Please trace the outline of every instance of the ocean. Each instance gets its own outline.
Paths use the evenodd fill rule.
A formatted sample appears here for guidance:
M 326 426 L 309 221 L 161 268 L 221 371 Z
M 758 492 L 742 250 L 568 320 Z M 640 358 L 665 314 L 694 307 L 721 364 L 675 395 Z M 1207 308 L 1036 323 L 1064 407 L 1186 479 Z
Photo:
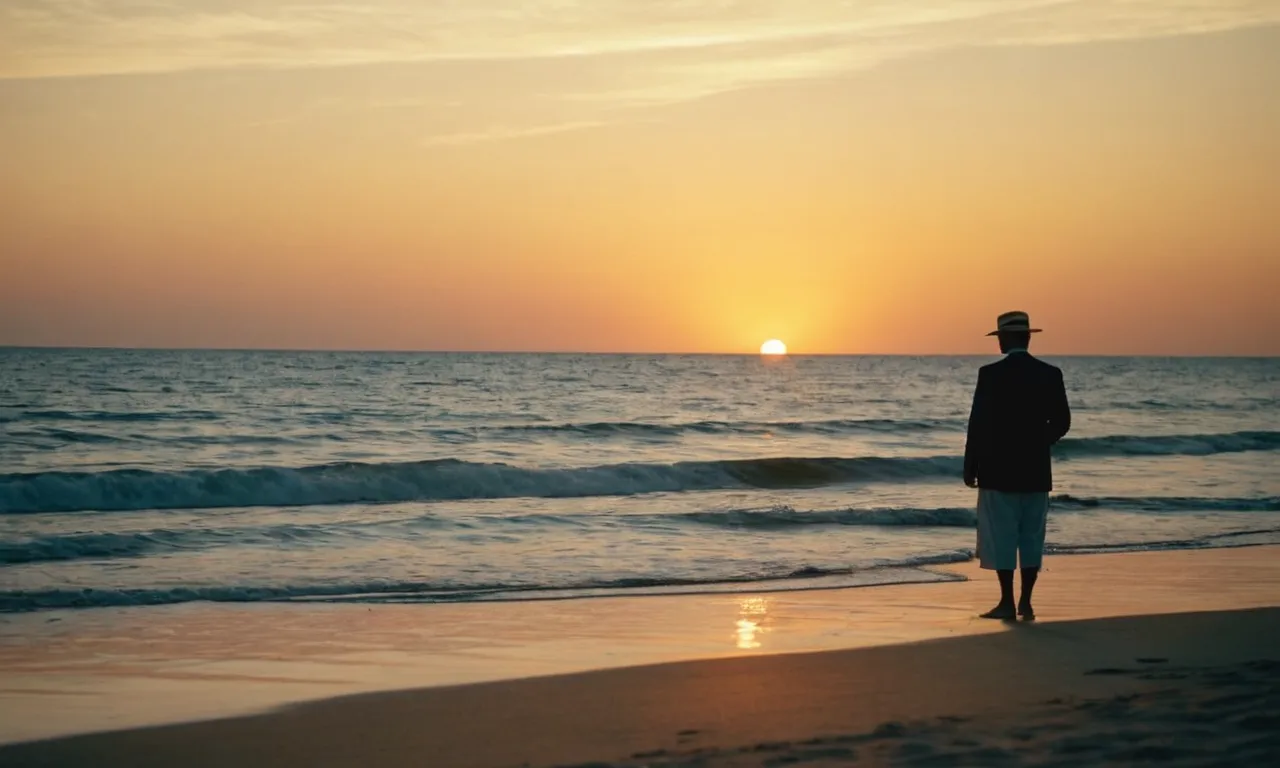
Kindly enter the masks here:
M 960 481 L 965 423 L 980 357 L 798 357 L 0 349 L 0 612 L 216 601 L 434 602 L 551 599 L 686 592 L 732 592 L 866 586 L 956 578 L 932 567 L 973 557 L 975 497 Z M 1074 413 L 1073 431 L 1057 448 L 1048 538 L 1050 554 L 1280 543 L 1280 359 L 1046 358 L 1064 369 Z

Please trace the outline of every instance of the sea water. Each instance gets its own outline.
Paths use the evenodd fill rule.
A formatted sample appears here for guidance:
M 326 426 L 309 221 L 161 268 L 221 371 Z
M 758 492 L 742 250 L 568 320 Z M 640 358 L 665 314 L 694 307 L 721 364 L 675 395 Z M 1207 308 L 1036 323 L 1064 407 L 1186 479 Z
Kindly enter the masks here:
M 675 356 L 0 349 L 0 611 L 177 603 L 195 600 L 413 602 L 576 598 L 600 595 L 862 586 L 953 578 L 931 567 L 973 557 L 975 497 L 960 481 L 965 426 L 978 366 L 993 358 Z M 1052 554 L 1280 543 L 1280 359 L 1055 358 L 1064 372 L 1075 417 L 1070 435 L 1057 447 L 1047 546 Z

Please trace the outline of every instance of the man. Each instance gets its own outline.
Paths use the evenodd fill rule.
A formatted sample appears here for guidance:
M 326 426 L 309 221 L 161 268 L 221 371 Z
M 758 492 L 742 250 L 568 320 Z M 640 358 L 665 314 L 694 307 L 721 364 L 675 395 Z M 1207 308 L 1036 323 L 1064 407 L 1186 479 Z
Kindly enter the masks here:
M 978 489 L 978 555 L 982 569 L 996 570 L 1001 590 L 1000 604 L 981 617 L 1013 621 L 1018 614 L 1026 620 L 1035 620 L 1032 596 L 1042 558 L 1049 493 L 1052 488 L 1050 447 L 1068 433 L 1071 417 L 1061 370 L 1028 354 L 1031 335 L 1040 331 L 1031 327 L 1027 312 L 1013 311 L 998 316 L 997 330 L 987 335 L 997 336 L 1004 359 L 981 368 L 970 414 L 964 461 L 964 483 Z M 1013 595 L 1013 572 L 1021 562 L 1021 594 L 1015 610 Z

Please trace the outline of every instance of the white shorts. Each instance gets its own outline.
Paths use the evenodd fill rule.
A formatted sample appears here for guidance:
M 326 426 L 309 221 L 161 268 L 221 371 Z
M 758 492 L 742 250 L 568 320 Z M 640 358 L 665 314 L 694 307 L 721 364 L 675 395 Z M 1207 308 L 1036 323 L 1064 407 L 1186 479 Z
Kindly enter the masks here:
M 977 508 L 977 553 L 982 568 L 992 570 L 1008 570 L 1041 566 L 1044 545 L 1049 496 L 1047 492 L 1022 493 L 979 489 Z

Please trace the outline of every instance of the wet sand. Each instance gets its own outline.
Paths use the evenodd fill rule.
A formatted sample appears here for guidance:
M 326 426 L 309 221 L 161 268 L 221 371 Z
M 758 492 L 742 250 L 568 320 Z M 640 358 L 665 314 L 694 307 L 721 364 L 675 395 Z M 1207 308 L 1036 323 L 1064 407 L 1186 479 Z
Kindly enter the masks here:
M 808 593 L 613 599 L 478 606 L 195 606 L 173 611 L 103 612 L 36 627 L 14 619 L 3 627 L 0 655 L 7 673 L 0 703 L 13 740 L 38 731 L 37 721 L 63 717 L 61 733 L 112 727 L 101 711 L 115 710 L 125 726 L 245 711 L 303 698 L 332 697 L 246 716 L 63 738 L 0 748 L 0 764 L 259 765 L 351 764 L 469 766 L 605 764 L 739 766 L 981 762 L 1088 764 L 1159 757 L 1186 763 L 1264 763 L 1277 753 L 1280 626 L 1280 604 L 1280 548 L 1256 548 L 1053 558 L 1037 590 L 1039 623 L 1009 625 L 972 618 L 992 602 L 993 578 L 968 564 L 953 569 L 973 581 Z M 465 682 L 488 677 L 525 679 L 395 691 L 387 688 Z M 625 665 L 641 666 L 529 678 L 534 675 Z

